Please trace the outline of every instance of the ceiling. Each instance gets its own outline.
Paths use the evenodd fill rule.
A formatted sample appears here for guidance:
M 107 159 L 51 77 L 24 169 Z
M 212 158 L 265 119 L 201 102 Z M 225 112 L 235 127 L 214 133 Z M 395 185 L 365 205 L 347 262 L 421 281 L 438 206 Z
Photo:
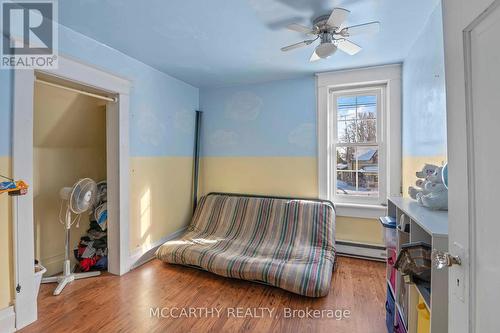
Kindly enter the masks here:
M 208 0 L 59 0 L 59 20 L 61 24 L 110 46 L 159 70 L 198 87 L 233 85 L 297 77 L 323 71 L 389 63 L 402 61 L 437 4 L 438 0 Z M 342 7 L 352 11 L 346 23 L 352 25 L 376 20 L 381 22 L 381 31 L 376 35 L 352 37 L 353 41 L 362 46 L 363 50 L 353 57 L 339 52 L 325 61 L 310 64 L 308 60 L 314 46 L 282 53 L 280 47 L 303 40 L 306 36 L 283 28 L 289 23 L 296 22 L 308 25 L 314 17 L 328 13 L 335 7 Z

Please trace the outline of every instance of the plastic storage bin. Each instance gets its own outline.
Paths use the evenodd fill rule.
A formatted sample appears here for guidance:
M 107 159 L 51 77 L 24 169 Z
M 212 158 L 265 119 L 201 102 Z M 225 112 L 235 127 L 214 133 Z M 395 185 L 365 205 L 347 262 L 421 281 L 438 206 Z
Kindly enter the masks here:
M 387 278 L 389 281 L 391 285 L 393 290 L 396 290 L 396 274 L 397 270 L 393 267 L 396 261 L 397 256 L 396 251 L 395 249 L 390 248 L 388 249 L 387 250 L 387 270 L 386 275 L 387 273 Z
M 386 322 L 387 330 L 389 333 L 393 333 L 394 332 L 395 312 L 396 314 L 395 301 L 394 296 L 393 296 L 388 284 L 387 289 L 387 298 L 385 306 L 386 308 Z
M 396 222 L 395 218 L 386 216 L 384 217 L 380 217 L 379 220 L 383 227 L 383 237 L 386 248 L 391 248 L 395 249 L 396 247 Z
M 423 281 L 430 282 L 431 268 L 432 263 L 431 260 L 431 246 L 424 242 L 415 242 L 402 245 L 401 247 L 401 251 L 396 261 L 395 267 L 403 274 L 409 275 L 413 278 L 417 278 Z
M 35 272 L 35 278 L 36 294 L 36 298 L 38 295 L 39 291 L 43 274 L 47 271 L 45 267 L 38 263 L 35 263 L 35 268 L 34 266 Z
M 399 285 L 399 287 L 397 293 L 397 301 L 400 308 L 401 313 L 400 314 L 402 317 L 402 322 L 404 322 L 405 328 L 408 323 L 409 303 L 409 285 L 405 283 L 403 275 L 399 275 L 400 280 Z
M 407 332 L 403 323 L 403 321 L 400 315 L 397 315 L 396 324 L 394 328 L 394 333 L 407 333 Z
M 429 333 L 430 331 L 430 313 L 426 306 L 424 301 L 420 295 L 419 297 L 419 302 L 417 305 L 417 333 Z

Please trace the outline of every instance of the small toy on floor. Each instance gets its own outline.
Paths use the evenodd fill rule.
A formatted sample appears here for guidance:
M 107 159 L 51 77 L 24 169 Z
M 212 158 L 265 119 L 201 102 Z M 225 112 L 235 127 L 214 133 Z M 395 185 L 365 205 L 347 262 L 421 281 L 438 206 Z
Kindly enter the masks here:
M 416 186 L 410 186 L 408 190 L 409 196 L 417 201 L 422 206 L 435 210 L 448 210 L 448 190 L 443 181 L 443 167 L 439 167 L 431 164 L 425 164 L 421 171 L 416 172 L 417 179 Z

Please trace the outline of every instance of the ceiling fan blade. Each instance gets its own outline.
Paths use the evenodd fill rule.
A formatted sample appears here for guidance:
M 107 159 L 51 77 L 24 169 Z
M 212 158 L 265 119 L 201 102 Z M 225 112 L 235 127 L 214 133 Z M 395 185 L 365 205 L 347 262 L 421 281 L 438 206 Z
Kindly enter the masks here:
M 316 53 L 316 51 L 314 50 L 309 60 L 311 62 L 315 62 L 321 59 Z
M 314 34 L 314 33 L 313 29 L 299 24 L 294 23 L 287 26 L 288 29 L 294 31 L 306 34 Z
M 380 22 L 376 21 L 375 22 L 371 22 L 344 28 L 341 33 L 343 36 L 348 37 L 355 35 L 364 34 L 371 34 L 378 33 L 380 30 Z
M 344 39 L 344 40 L 339 41 L 337 47 L 342 51 L 350 55 L 354 55 L 363 49 L 358 45 L 348 40 Z
M 288 51 L 305 46 L 309 45 L 317 39 L 310 39 L 312 40 L 307 40 L 297 43 L 287 46 L 281 48 L 281 51 L 285 52 Z
M 337 27 L 337 28 L 341 26 L 345 21 L 350 11 L 342 8 L 334 8 L 327 22 L 329 26 Z

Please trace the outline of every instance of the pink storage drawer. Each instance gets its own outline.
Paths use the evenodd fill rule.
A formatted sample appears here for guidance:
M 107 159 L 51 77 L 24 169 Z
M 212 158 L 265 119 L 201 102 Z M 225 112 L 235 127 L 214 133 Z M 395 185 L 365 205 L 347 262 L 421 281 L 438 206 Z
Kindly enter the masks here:
M 394 264 L 396 260 L 397 257 L 396 250 L 388 247 L 387 252 L 387 277 L 390 283 L 393 290 L 395 290 L 396 280 L 396 269 L 394 268 Z

